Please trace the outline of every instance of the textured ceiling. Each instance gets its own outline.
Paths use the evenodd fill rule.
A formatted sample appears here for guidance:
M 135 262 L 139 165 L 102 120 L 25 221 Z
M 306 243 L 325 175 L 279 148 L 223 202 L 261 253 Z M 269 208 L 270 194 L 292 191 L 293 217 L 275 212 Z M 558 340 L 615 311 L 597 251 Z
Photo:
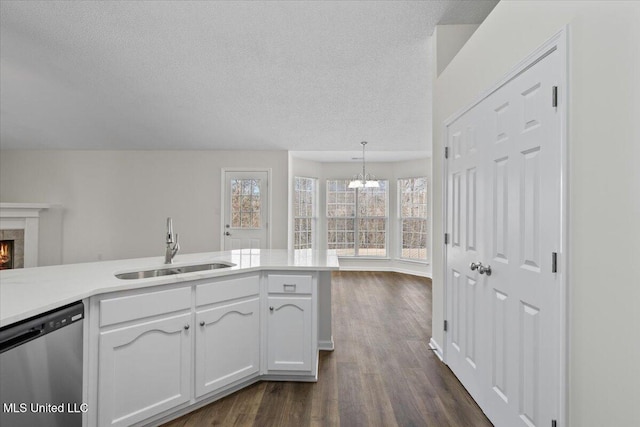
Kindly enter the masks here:
M 360 141 L 369 140 L 368 151 L 430 151 L 429 52 L 427 41 L 437 23 L 481 23 L 497 1 L 365 1 L 341 2 L 315 1 L 270 2 L 224 1 L 90 1 L 0 1 L 0 149 L 218 149 L 325 151 L 358 150 Z

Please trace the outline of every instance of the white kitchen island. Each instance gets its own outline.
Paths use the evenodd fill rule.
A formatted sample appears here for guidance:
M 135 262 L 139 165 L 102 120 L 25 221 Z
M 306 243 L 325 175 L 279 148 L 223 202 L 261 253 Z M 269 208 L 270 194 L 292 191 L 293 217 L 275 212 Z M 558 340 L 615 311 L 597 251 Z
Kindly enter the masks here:
M 220 262 L 234 265 L 227 268 L 128 280 L 115 278 L 115 274 L 167 267 L 161 257 L 0 271 L 0 326 L 6 326 L 79 300 L 85 302 L 84 343 L 84 398 L 89 410 L 84 416 L 84 426 L 157 424 L 198 408 L 259 380 L 313 381 L 317 379 L 318 350 L 333 350 L 331 330 L 331 271 L 340 268 L 334 251 L 239 250 L 235 251 L 177 255 L 172 267 Z

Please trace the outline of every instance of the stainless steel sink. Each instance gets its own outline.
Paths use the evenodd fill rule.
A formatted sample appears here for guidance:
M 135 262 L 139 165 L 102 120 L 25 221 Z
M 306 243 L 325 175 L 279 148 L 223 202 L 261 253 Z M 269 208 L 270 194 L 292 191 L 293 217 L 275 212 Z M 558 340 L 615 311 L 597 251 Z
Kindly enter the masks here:
M 129 272 L 117 274 L 115 276 L 120 279 L 130 280 L 131 279 L 139 279 L 157 277 L 171 275 L 208 270 L 214 270 L 222 268 L 228 268 L 236 265 L 232 263 L 228 263 L 216 262 L 218 263 L 213 263 L 173 267 L 169 267 L 149 270 L 141 271 Z

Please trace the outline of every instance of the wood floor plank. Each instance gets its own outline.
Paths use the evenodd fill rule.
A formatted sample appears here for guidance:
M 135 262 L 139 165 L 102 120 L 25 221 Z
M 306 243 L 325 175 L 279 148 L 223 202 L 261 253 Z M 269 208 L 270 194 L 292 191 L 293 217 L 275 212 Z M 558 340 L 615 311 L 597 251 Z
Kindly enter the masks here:
M 379 426 L 488 427 L 492 425 L 448 367 L 442 363 L 428 346 L 431 335 L 431 281 L 425 278 L 395 273 L 365 272 L 339 272 L 332 275 L 332 309 L 335 352 L 320 352 L 319 367 L 319 381 L 315 383 L 260 382 L 169 423 L 164 427 L 239 426 L 303 426 L 324 427 Z

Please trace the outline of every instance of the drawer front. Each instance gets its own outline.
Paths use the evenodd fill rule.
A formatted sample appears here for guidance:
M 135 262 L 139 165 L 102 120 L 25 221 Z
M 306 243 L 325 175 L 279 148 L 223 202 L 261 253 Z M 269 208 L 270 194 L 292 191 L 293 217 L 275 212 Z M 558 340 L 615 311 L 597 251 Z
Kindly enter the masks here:
M 259 275 L 225 280 L 218 280 L 214 282 L 196 286 L 196 305 L 198 306 L 226 301 L 255 295 L 259 295 Z
M 192 308 L 191 307 L 191 287 L 185 287 L 183 288 L 153 292 L 142 294 L 105 299 L 100 301 L 100 325 L 101 327 L 123 322 Z
M 269 275 L 268 277 L 268 293 L 275 293 L 298 294 L 310 294 L 312 291 L 312 275 Z

